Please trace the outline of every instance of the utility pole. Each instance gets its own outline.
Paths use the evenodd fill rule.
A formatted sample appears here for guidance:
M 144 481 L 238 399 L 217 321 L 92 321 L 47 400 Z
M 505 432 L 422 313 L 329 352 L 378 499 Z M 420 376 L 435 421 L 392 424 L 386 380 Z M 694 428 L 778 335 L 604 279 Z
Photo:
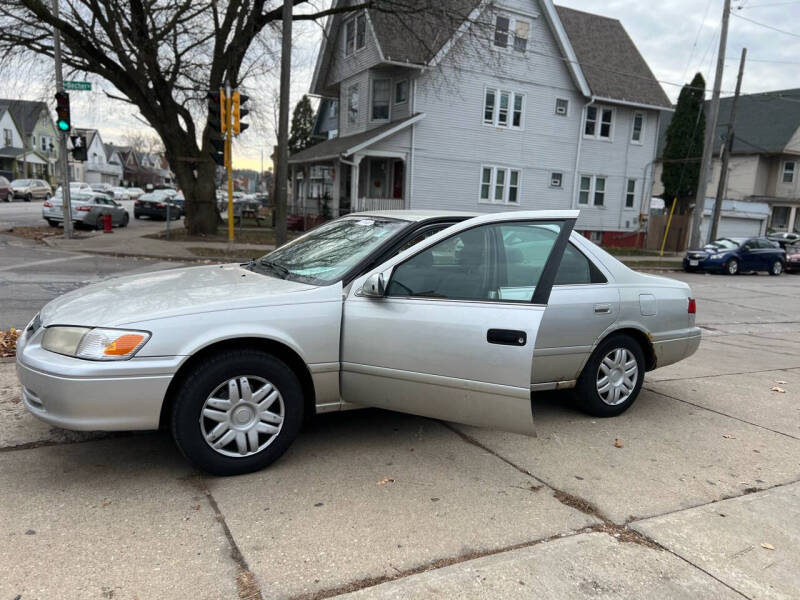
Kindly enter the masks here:
M 700 243 L 700 229 L 705 203 L 705 196 L 709 171 L 712 163 L 714 141 L 718 116 L 720 95 L 728 33 L 728 27 L 730 12 L 730 0 L 725 0 L 723 10 L 721 31 L 714 85 L 709 116 L 705 133 L 705 140 L 704 149 L 698 181 L 693 216 L 689 248 L 697 248 Z
M 71 214 L 71 204 L 68 165 L 67 132 L 59 131 L 59 159 L 61 171 L 63 209 L 64 211 L 64 234 L 66 238 L 71 238 L 73 233 Z M 64 93 L 61 55 L 60 30 L 54 26 L 54 54 L 56 77 L 56 85 L 58 93 Z M 59 14 L 59 0 L 52 0 L 52 8 L 54 17 L 58 18 Z
M 227 197 L 228 219 L 228 245 L 232 246 L 234 239 L 233 189 L 232 168 L 232 139 L 233 135 L 232 128 L 232 92 L 230 82 L 226 81 L 224 90 L 225 98 L 224 113 L 222 117 L 225 123 L 225 162 L 227 178 Z
M 275 234 L 276 246 L 280 246 L 286 242 L 287 233 L 286 228 L 286 222 L 288 187 L 288 132 L 290 89 L 291 52 L 292 40 L 292 16 L 293 2 L 289 0 L 284 0 L 282 15 L 282 41 L 280 83 L 280 96 L 278 134 L 277 163 L 276 174 L 277 181 L 275 186 L 276 194 L 274 205 L 275 217 Z
M 742 50 L 734 97 L 732 101 L 725 142 L 721 147 L 721 151 L 722 157 L 720 174 L 711 225 L 708 238 L 708 244 L 717 238 L 717 234 L 724 194 L 727 186 L 728 168 L 729 158 L 733 148 L 736 113 L 738 100 L 740 93 L 746 57 L 747 49 L 743 48 Z

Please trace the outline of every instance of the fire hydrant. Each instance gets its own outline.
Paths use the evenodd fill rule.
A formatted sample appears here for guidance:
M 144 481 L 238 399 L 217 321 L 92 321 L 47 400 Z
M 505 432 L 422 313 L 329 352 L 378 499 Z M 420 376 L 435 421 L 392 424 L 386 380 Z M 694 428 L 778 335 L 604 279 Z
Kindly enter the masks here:
M 113 233 L 112 228 L 112 218 L 111 214 L 106 214 L 102 216 L 103 225 L 103 229 L 104 233 Z

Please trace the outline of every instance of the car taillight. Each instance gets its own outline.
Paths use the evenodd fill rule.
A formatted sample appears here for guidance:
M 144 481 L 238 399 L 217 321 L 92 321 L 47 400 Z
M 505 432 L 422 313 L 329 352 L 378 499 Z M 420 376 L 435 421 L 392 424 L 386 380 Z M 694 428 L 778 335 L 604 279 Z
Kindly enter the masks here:
M 143 203 L 141 201 L 137 200 L 134 203 L 135 206 L 139 206 Z
M 163 208 L 167 205 L 163 204 L 165 203 L 159 202 L 154 205 L 159 208 Z
M 44 207 L 52 207 L 52 205 L 49 201 L 45 201 L 43 204 Z
M 88 212 L 91 211 L 91 207 L 86 205 L 81 205 L 83 206 L 79 206 L 75 209 L 78 211 L 84 212 Z
M 688 313 L 691 314 L 696 314 L 696 302 L 694 298 L 689 298 L 688 301 Z

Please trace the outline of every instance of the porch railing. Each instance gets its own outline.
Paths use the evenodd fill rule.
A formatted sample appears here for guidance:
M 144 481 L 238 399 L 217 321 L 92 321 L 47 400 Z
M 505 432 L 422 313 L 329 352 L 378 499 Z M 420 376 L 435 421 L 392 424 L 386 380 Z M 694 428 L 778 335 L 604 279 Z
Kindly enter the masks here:
M 405 203 L 404 199 L 386 198 L 358 198 L 355 204 L 354 211 L 381 210 L 396 210 L 405 208 Z

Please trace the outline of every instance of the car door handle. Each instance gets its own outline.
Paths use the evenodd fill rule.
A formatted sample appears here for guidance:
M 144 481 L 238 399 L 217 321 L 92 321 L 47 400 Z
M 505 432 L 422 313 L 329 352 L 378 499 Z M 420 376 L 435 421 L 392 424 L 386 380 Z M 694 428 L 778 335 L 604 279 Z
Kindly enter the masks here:
M 527 334 L 523 331 L 503 329 L 489 329 L 487 332 L 487 341 L 493 344 L 519 346 L 525 346 L 527 339 Z
M 594 312 L 598 314 L 607 314 L 611 313 L 611 306 L 607 304 L 595 304 L 594 307 Z

